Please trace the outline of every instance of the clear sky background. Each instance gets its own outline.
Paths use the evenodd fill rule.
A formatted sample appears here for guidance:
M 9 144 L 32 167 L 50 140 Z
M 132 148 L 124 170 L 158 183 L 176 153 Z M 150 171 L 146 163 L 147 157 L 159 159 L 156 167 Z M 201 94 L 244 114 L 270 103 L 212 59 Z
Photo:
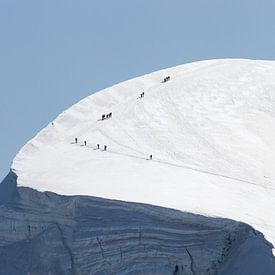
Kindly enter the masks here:
M 219 58 L 244 58 L 273 60 L 275 56 L 275 0 L 122 0 L 15 0 L 0 0 L 0 182 L 8 172 L 11 162 L 18 150 L 41 129 L 65 109 L 88 95 L 118 82 L 164 68 L 199 60 Z

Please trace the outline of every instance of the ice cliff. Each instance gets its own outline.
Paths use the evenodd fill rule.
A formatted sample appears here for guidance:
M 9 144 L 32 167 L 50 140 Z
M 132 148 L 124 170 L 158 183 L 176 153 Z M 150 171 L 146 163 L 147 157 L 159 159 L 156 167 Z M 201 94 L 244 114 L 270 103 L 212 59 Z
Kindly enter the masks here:
M 205 217 L 166 208 L 143 204 L 125 202 L 85 196 L 63 196 L 48 192 L 43 193 L 24 187 L 15 188 L 17 176 L 11 172 L 0 186 L 0 192 L 5 191 L 5 187 L 12 184 L 14 188 L 11 196 L 0 206 L 0 274 L 122 274 L 251 274 L 275 274 L 275 261 L 271 253 L 272 246 L 264 238 L 262 234 L 246 224 L 226 219 Z

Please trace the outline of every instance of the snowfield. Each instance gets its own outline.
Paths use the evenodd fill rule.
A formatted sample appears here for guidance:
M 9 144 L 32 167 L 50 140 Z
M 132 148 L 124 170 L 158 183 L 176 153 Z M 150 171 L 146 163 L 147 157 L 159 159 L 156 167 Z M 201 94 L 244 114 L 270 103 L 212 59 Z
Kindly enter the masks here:
M 275 62 L 271 61 L 234 60 L 229 59 L 197 62 L 159 71 L 118 84 L 87 97 L 61 114 L 22 148 L 13 161 L 12 170 L 18 177 L 18 186 L 30 187 L 39 191 L 49 191 L 64 195 L 86 195 L 132 202 L 146 203 L 209 216 L 228 218 L 247 223 L 263 233 L 268 241 L 275 245 L 275 67 Z M 101 121 L 101 116 L 112 111 L 112 117 Z M 170 80 L 163 83 L 165 76 L 170 76 Z M 107 151 L 101 150 L 107 144 Z M 77 136 L 78 143 L 73 142 Z M 144 92 L 144 98 L 139 97 Z M 154 157 L 148 160 L 150 154 Z M 101 148 L 96 150 L 99 143 Z

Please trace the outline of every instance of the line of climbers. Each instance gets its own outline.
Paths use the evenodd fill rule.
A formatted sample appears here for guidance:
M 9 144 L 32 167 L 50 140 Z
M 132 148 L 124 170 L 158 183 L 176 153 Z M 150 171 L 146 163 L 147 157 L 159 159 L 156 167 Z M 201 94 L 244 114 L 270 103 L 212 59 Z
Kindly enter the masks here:
M 101 120 L 103 120 L 108 119 L 112 117 L 112 112 L 111 112 L 107 114 L 102 114 L 102 116 Z M 164 83 L 170 80 L 170 76 L 168 76 L 164 78 L 162 82 L 163 83 Z M 139 98 L 143 98 L 145 93 L 143 92 L 141 93 Z M 51 122 L 51 125 L 54 126 L 54 122 Z
M 104 145 L 103 150 L 103 151 L 107 151 L 107 145 Z M 75 140 L 75 144 L 78 143 L 78 139 L 76 136 Z M 87 142 L 88 141 L 84 140 L 84 146 L 87 146 Z M 97 144 L 97 148 L 95 148 L 99 150 L 100 148 L 100 144 Z M 149 157 L 150 160 L 152 160 L 152 153 Z
M 112 112 L 111 112 L 107 114 L 102 114 L 102 120 L 108 119 L 112 117 Z M 168 76 L 163 79 L 162 83 L 164 83 L 170 80 L 170 76 Z M 103 151 L 107 151 L 107 147 L 105 144 L 103 148 Z M 144 93 L 143 91 L 140 95 L 140 98 L 143 98 L 144 97 Z M 97 143 L 97 147 L 98 151 L 100 149 L 100 145 L 98 144 Z M 75 141 L 75 143 L 78 143 L 78 139 L 76 136 Z M 87 142 L 85 139 L 84 144 L 84 146 L 87 146 Z M 149 157 L 150 160 L 152 160 L 152 153 Z M 53 123 L 52 124 L 53 126 Z
M 104 148 L 103 150 L 106 151 L 107 149 L 107 145 L 104 145 L 103 149 Z M 76 136 L 75 141 L 75 143 L 78 143 L 78 139 Z M 87 142 L 85 139 L 84 144 L 84 146 L 87 146 Z M 97 144 L 97 149 L 100 149 L 100 144 Z
M 170 80 L 170 76 L 168 76 L 164 78 L 162 82 L 163 83 L 164 83 Z M 139 98 L 143 98 L 144 96 L 144 92 L 141 93 Z
M 107 114 L 102 114 L 102 119 L 100 120 L 103 120 L 108 119 L 112 117 L 112 112 L 111 112 Z M 164 78 L 162 82 L 163 83 L 164 83 L 170 80 L 170 76 L 168 76 Z M 141 93 L 139 98 L 144 98 L 145 93 L 143 92 Z

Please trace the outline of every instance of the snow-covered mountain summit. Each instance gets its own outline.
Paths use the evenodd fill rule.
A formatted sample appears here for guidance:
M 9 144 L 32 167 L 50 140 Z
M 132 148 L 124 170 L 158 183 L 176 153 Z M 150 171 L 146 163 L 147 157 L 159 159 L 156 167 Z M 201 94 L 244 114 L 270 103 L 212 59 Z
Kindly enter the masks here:
M 214 60 L 193 63 L 159 71 L 121 83 L 89 96 L 65 111 L 22 148 L 13 161 L 12 169 L 18 177 L 18 185 L 29 187 L 42 191 L 50 191 L 65 195 L 88 195 L 127 201 L 147 203 L 207 215 L 230 218 L 248 223 L 265 234 L 266 238 L 275 245 L 275 221 L 273 217 L 275 212 L 275 62 L 267 61 L 235 60 Z M 113 117 L 102 120 L 102 115 L 111 113 Z M 164 83 L 163 79 L 170 75 L 170 80 Z M 107 151 L 103 151 L 103 145 L 107 145 Z M 154 156 L 152 161 L 148 160 L 150 155 Z M 145 97 L 139 97 L 143 91 Z M 100 145 L 99 151 L 96 144 Z

